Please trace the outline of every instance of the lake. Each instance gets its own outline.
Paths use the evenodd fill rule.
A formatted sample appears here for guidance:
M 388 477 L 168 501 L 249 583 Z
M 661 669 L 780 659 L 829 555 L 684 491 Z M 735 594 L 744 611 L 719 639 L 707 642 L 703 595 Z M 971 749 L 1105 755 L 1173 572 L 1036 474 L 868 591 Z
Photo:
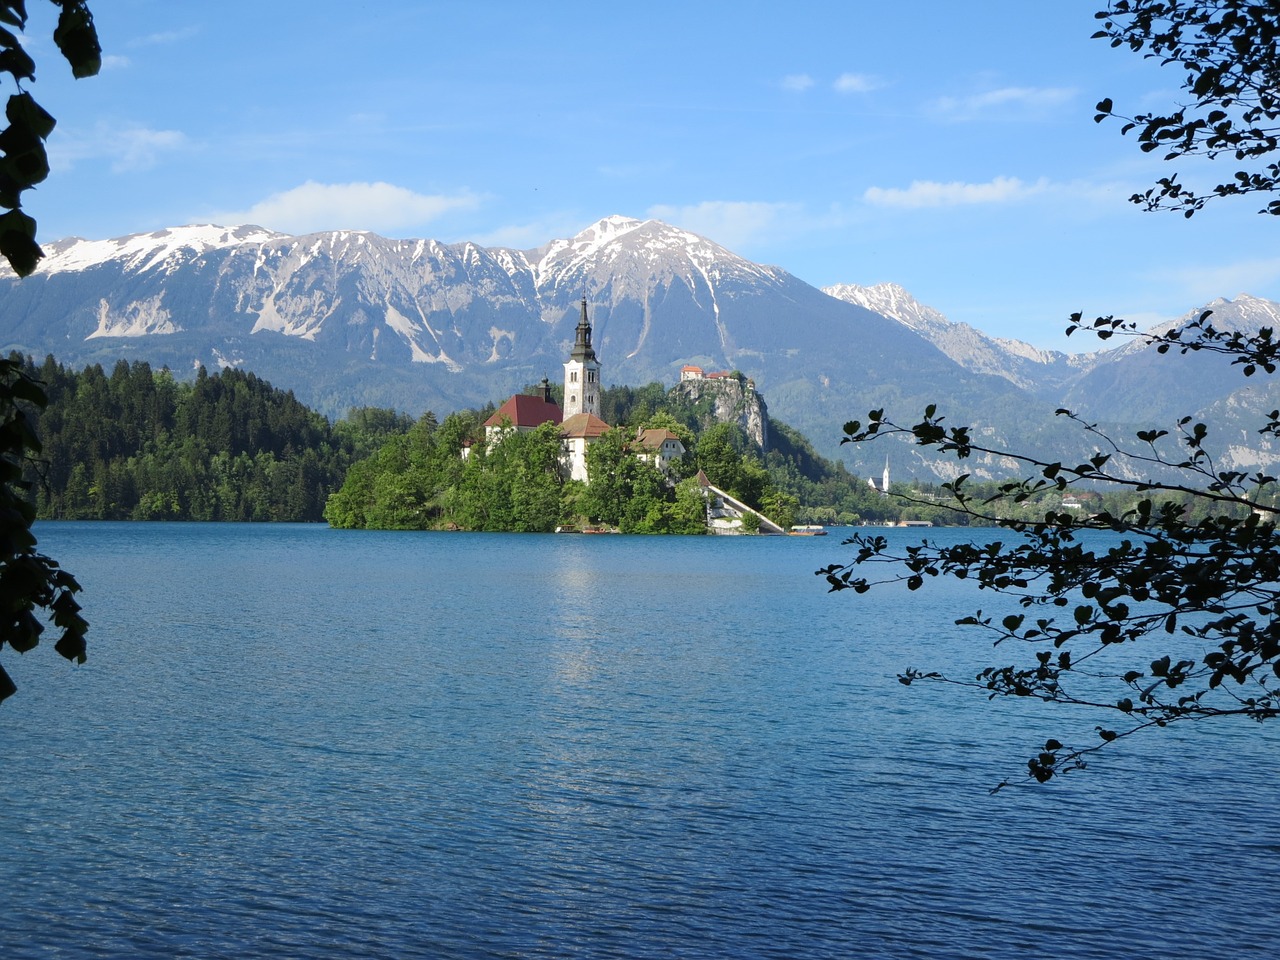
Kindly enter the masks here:
M 318 526 L 46 523 L 36 527 L 43 548 L 80 578 L 90 629 L 90 662 L 75 668 L 45 644 L 25 657 L 2 651 L 20 692 L 0 706 L 4 725 L 0 923 L 6 958 L 334 957 L 388 958 L 1273 957 L 1280 873 L 1280 731 L 1245 723 L 1170 730 L 1116 744 L 1081 772 L 1048 785 L 990 792 L 1051 735 L 1091 740 L 1095 717 L 933 685 L 900 686 L 895 677 L 906 666 L 966 672 L 994 656 L 987 639 L 952 622 L 993 600 L 953 581 L 916 594 L 829 595 L 814 569 L 849 555 L 839 538 L 670 538 L 347 532 Z M 885 531 L 915 541 L 922 531 Z

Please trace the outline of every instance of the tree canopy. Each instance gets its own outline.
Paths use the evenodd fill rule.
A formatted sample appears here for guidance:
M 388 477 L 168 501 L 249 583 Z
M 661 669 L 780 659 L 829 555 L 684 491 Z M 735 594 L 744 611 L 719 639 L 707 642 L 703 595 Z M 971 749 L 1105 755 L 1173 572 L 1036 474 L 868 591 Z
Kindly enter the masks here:
M 153 370 L 148 363 L 119 361 L 109 373 L 96 364 L 76 373 L 48 358 L 38 367 L 27 362 L 22 369 L 41 384 L 48 402 L 33 412 L 33 426 L 43 445 L 43 456 L 26 468 L 38 517 L 52 519 L 282 521 L 320 521 L 328 495 L 340 486 L 350 464 L 371 453 L 392 431 L 407 429 L 410 419 L 393 411 L 359 408 L 334 426 L 286 392 L 249 373 L 231 368 L 210 375 L 202 367 L 192 382 L 179 382 L 167 369 Z
M 36 511 L 27 496 L 28 482 L 22 478 L 27 462 L 41 453 L 41 444 L 33 429 L 29 409 L 46 405 L 41 385 L 21 369 L 20 362 L 0 358 L 0 645 L 24 652 L 36 646 L 44 628 L 35 611 L 46 611 L 62 634 L 54 648 L 67 659 L 84 661 L 86 624 L 74 596 L 81 588 L 72 576 L 36 549 L 37 541 L 31 530 Z M 42 254 L 36 242 L 36 221 L 21 210 L 22 194 L 48 177 L 49 165 L 44 144 L 56 123 L 22 86 L 35 80 L 35 63 L 11 27 L 24 30 L 28 19 L 25 0 L 0 0 L 0 70 L 12 79 L 19 91 L 8 98 L 5 111 L 7 124 L 0 134 L 0 253 L 20 277 L 31 274 Z M 83 0 L 51 0 L 60 11 L 52 39 L 78 79 L 98 73 L 102 54 L 89 10 Z M 16 691 L 11 679 L 0 666 L 0 702 Z
M 23 82 L 34 82 L 36 65 L 24 47 L 20 38 L 6 27 L 26 28 L 28 19 L 25 0 L 0 0 L 0 56 L 0 72 L 9 74 L 20 91 L 8 98 L 5 110 L 7 125 L 0 133 L 0 218 L 0 252 L 19 276 L 30 275 L 42 255 L 36 240 L 36 221 L 22 211 L 22 193 L 47 179 L 49 164 L 44 143 L 55 127 L 55 121 L 23 87 Z M 84 0 L 50 0 L 60 11 L 53 35 L 54 42 L 78 79 L 96 75 L 101 66 L 101 52 L 91 14 Z
M 1179 182 L 1177 173 L 1159 179 L 1155 186 L 1130 198 L 1150 210 L 1179 210 L 1189 217 L 1214 198 L 1255 193 L 1273 193 L 1280 182 L 1280 164 L 1265 161 L 1280 145 L 1280 5 L 1252 0 L 1215 0 L 1206 3 L 1181 0 L 1116 0 L 1096 15 L 1102 26 L 1094 36 L 1184 70 L 1182 86 L 1191 101 L 1170 111 L 1121 115 L 1110 98 L 1098 102 L 1096 120 L 1121 119 L 1123 134 L 1136 130 L 1138 143 L 1144 152 L 1163 151 L 1165 161 L 1201 156 L 1212 160 L 1225 155 L 1244 165 L 1206 193 Z M 1280 200 L 1271 199 L 1260 212 L 1280 216 Z
M 964 474 L 944 486 L 950 509 L 974 522 L 1002 528 L 1014 536 L 957 544 L 930 541 L 898 546 L 882 536 L 853 536 L 854 558 L 819 570 L 833 590 L 860 594 L 892 582 L 916 591 L 949 576 L 1001 597 L 996 613 L 978 610 L 955 621 L 986 633 L 1009 659 L 984 667 L 970 679 L 912 667 L 900 674 L 901 683 L 942 682 L 977 688 L 990 697 L 1016 697 L 1087 708 L 1097 720 L 1092 741 L 1050 738 L 1028 759 L 1027 776 L 1039 783 L 1083 767 L 1098 750 L 1141 731 L 1193 721 L 1234 717 L 1262 722 L 1280 716 L 1280 533 L 1277 529 L 1277 479 L 1265 467 L 1251 470 L 1221 467 L 1209 449 L 1210 427 L 1187 416 L 1168 427 L 1138 430 L 1131 439 L 1113 438 L 1066 409 L 1057 412 L 1075 423 L 1095 448 L 1082 462 L 1057 462 L 983 444 L 978 428 L 952 425 L 931 405 L 917 422 L 902 426 L 880 409 L 846 425 L 843 442 L 866 443 L 897 435 L 964 460 L 984 453 L 1019 463 L 1028 475 L 976 496 Z M 1277 83 L 1276 35 L 1280 27 L 1276 4 L 1116 1 L 1100 14 L 1104 37 L 1184 67 L 1195 105 L 1166 116 L 1142 115 L 1129 122 L 1146 150 L 1169 147 L 1168 159 L 1230 150 L 1238 160 L 1258 158 L 1276 149 Z M 1244 376 L 1275 374 L 1280 348 L 1269 327 L 1252 332 L 1218 331 L 1208 313 L 1168 333 L 1147 333 L 1109 315 L 1089 322 L 1074 314 L 1067 331 L 1140 338 L 1156 351 L 1228 355 Z M 1278 171 L 1274 164 L 1217 187 L 1209 197 L 1194 195 L 1171 177 L 1136 199 L 1153 209 L 1174 205 L 1190 216 L 1211 197 L 1275 189 Z M 1055 505 L 1029 516 L 1012 510 L 1051 493 L 1087 491 L 1090 498 L 1117 488 L 1135 495 L 1122 507 L 1078 513 Z M 1256 432 L 1265 441 L 1280 438 L 1280 409 L 1265 415 Z M 1097 120 L 1113 115 L 1111 100 L 1103 100 Z M 1280 213 L 1280 200 L 1264 212 Z

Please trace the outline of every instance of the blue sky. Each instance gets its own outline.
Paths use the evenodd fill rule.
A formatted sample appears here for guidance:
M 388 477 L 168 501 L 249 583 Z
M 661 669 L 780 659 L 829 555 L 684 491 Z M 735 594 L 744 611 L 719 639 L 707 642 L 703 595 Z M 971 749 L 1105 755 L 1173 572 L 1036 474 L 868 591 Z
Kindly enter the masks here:
M 1093 123 L 1094 103 L 1106 96 L 1134 111 L 1167 105 L 1179 96 L 1180 73 L 1091 38 L 1097 2 L 861 2 L 648 2 L 644 4 L 289 0 L 99 0 L 92 4 L 107 61 L 99 78 L 73 82 L 51 46 L 52 5 L 32 2 L 28 47 L 39 65 L 32 92 L 60 121 L 49 143 L 54 175 L 25 203 L 46 241 L 72 235 L 98 239 L 189 223 L 255 223 L 287 233 L 339 228 L 526 248 L 571 235 L 607 214 L 658 218 L 699 233 L 754 261 L 778 265 L 811 284 L 896 282 L 952 319 L 1042 346 L 1092 350 L 1096 342 L 1061 336 L 1070 313 L 1122 315 L 1146 324 L 1242 291 L 1280 301 L 1280 222 L 1257 214 L 1257 198 L 1227 201 L 1193 218 L 1145 213 L 1125 199 L 1171 170 L 1120 135 L 1118 122 Z M 1181 179 L 1196 184 L 1218 171 L 1205 163 L 1181 165 Z

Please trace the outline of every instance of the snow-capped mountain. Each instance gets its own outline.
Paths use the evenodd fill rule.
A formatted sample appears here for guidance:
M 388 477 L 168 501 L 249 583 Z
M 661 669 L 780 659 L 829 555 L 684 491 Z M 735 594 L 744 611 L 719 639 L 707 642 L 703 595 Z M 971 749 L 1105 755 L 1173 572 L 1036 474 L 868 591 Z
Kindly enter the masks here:
M 1268 377 L 1245 378 L 1228 357 L 1203 352 L 1183 354 L 1175 349 L 1161 355 L 1144 336 L 1124 337 L 1115 348 L 1095 354 L 1092 363 L 1063 390 L 1063 404 L 1086 416 L 1114 419 L 1117 411 L 1125 411 L 1132 420 L 1166 423 L 1184 415 L 1199 415 L 1204 408 L 1237 394 L 1241 397 L 1273 393 Z M 1176 320 L 1152 329 L 1162 333 L 1185 325 L 1209 310 L 1211 326 L 1225 332 L 1253 332 L 1265 327 L 1280 329 L 1280 304 L 1241 293 L 1232 299 L 1219 298 L 1188 312 Z
M 822 292 L 780 269 L 753 263 L 705 238 L 657 221 L 611 216 L 573 236 L 527 251 L 424 239 L 395 240 L 352 230 L 291 237 L 254 227 L 189 226 L 106 241 L 71 239 L 52 244 L 35 275 L 22 281 L 0 267 L 0 346 L 74 365 L 141 359 L 185 373 L 199 366 L 242 365 L 332 416 L 363 404 L 439 413 L 495 401 L 546 376 L 556 381 L 571 344 L 582 297 L 586 297 L 606 384 L 676 383 L 682 365 L 741 371 L 755 379 L 773 414 L 807 433 L 825 453 L 859 454 L 837 444 L 843 422 L 884 406 L 909 419 L 933 401 L 945 407 L 953 423 L 979 423 L 992 441 L 1066 442 L 1051 412 L 1082 377 L 1108 365 L 1092 361 L 1085 367 L 1016 342 L 997 341 L 919 304 L 899 286 L 841 286 Z M 896 443 L 889 448 L 899 475 L 920 471 L 919 448 Z M 1106 390 L 1093 385 L 1090 402 L 1106 404 Z M 866 452 L 882 468 L 885 447 Z
M 900 285 L 892 283 L 872 285 L 839 284 L 822 288 L 829 295 L 846 302 L 853 303 L 898 321 L 931 342 L 957 363 L 973 372 L 1000 376 L 1020 387 L 1036 393 L 1051 392 L 1077 374 L 1090 361 L 1056 351 L 1043 350 L 1017 340 L 989 337 L 970 325 L 950 320 L 934 308 L 922 304 Z

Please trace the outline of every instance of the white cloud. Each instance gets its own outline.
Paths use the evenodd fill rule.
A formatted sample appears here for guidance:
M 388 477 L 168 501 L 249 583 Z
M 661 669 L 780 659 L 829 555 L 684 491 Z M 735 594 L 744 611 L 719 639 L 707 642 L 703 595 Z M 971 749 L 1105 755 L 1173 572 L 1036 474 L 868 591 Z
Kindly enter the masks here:
M 843 94 L 866 93 L 879 88 L 882 84 L 874 78 L 863 74 L 843 73 L 833 82 L 833 90 Z
M 945 207 L 963 205 L 1003 203 L 1020 200 L 1047 191 L 1048 182 L 1043 179 L 1028 185 L 1018 178 L 1008 177 L 997 177 L 986 183 L 913 181 L 907 189 L 871 187 L 864 192 L 863 199 L 872 205 L 913 209 Z
M 793 74 L 784 77 L 781 82 L 782 89 L 786 91 L 799 93 L 810 89 L 814 84 L 813 78 L 807 74 Z
M 103 70 L 122 69 L 127 68 L 131 65 L 131 61 L 129 57 L 120 55 L 111 55 L 110 54 L 102 56 L 102 66 Z
M 1066 88 L 1003 87 L 964 97 L 945 97 L 937 100 L 931 105 L 934 112 L 954 121 L 964 121 L 991 114 L 1024 117 L 1028 114 L 1039 114 L 1071 100 L 1075 95 L 1075 90 Z
M 324 230 L 347 229 L 386 232 L 420 225 L 435 219 L 451 210 L 473 208 L 479 204 L 480 197 L 464 192 L 454 196 L 426 195 L 384 182 L 331 184 L 309 181 L 293 189 L 271 195 L 246 210 L 215 214 L 212 219 L 225 224 L 251 223 L 286 233 L 306 233 Z
M 73 131 L 68 134 L 57 133 L 51 138 L 49 148 L 51 166 L 56 169 L 66 169 L 83 160 L 110 160 L 110 170 L 116 173 L 145 171 L 156 166 L 162 155 L 187 149 L 190 145 L 185 133 L 173 130 L 155 130 L 139 125 L 113 125 L 99 122 L 90 133 Z
M 796 204 L 741 201 L 706 201 L 698 204 L 682 206 L 659 205 L 649 208 L 648 215 L 709 238 L 729 248 L 748 246 L 763 235 L 775 232 L 780 224 L 799 214 L 800 208 Z

